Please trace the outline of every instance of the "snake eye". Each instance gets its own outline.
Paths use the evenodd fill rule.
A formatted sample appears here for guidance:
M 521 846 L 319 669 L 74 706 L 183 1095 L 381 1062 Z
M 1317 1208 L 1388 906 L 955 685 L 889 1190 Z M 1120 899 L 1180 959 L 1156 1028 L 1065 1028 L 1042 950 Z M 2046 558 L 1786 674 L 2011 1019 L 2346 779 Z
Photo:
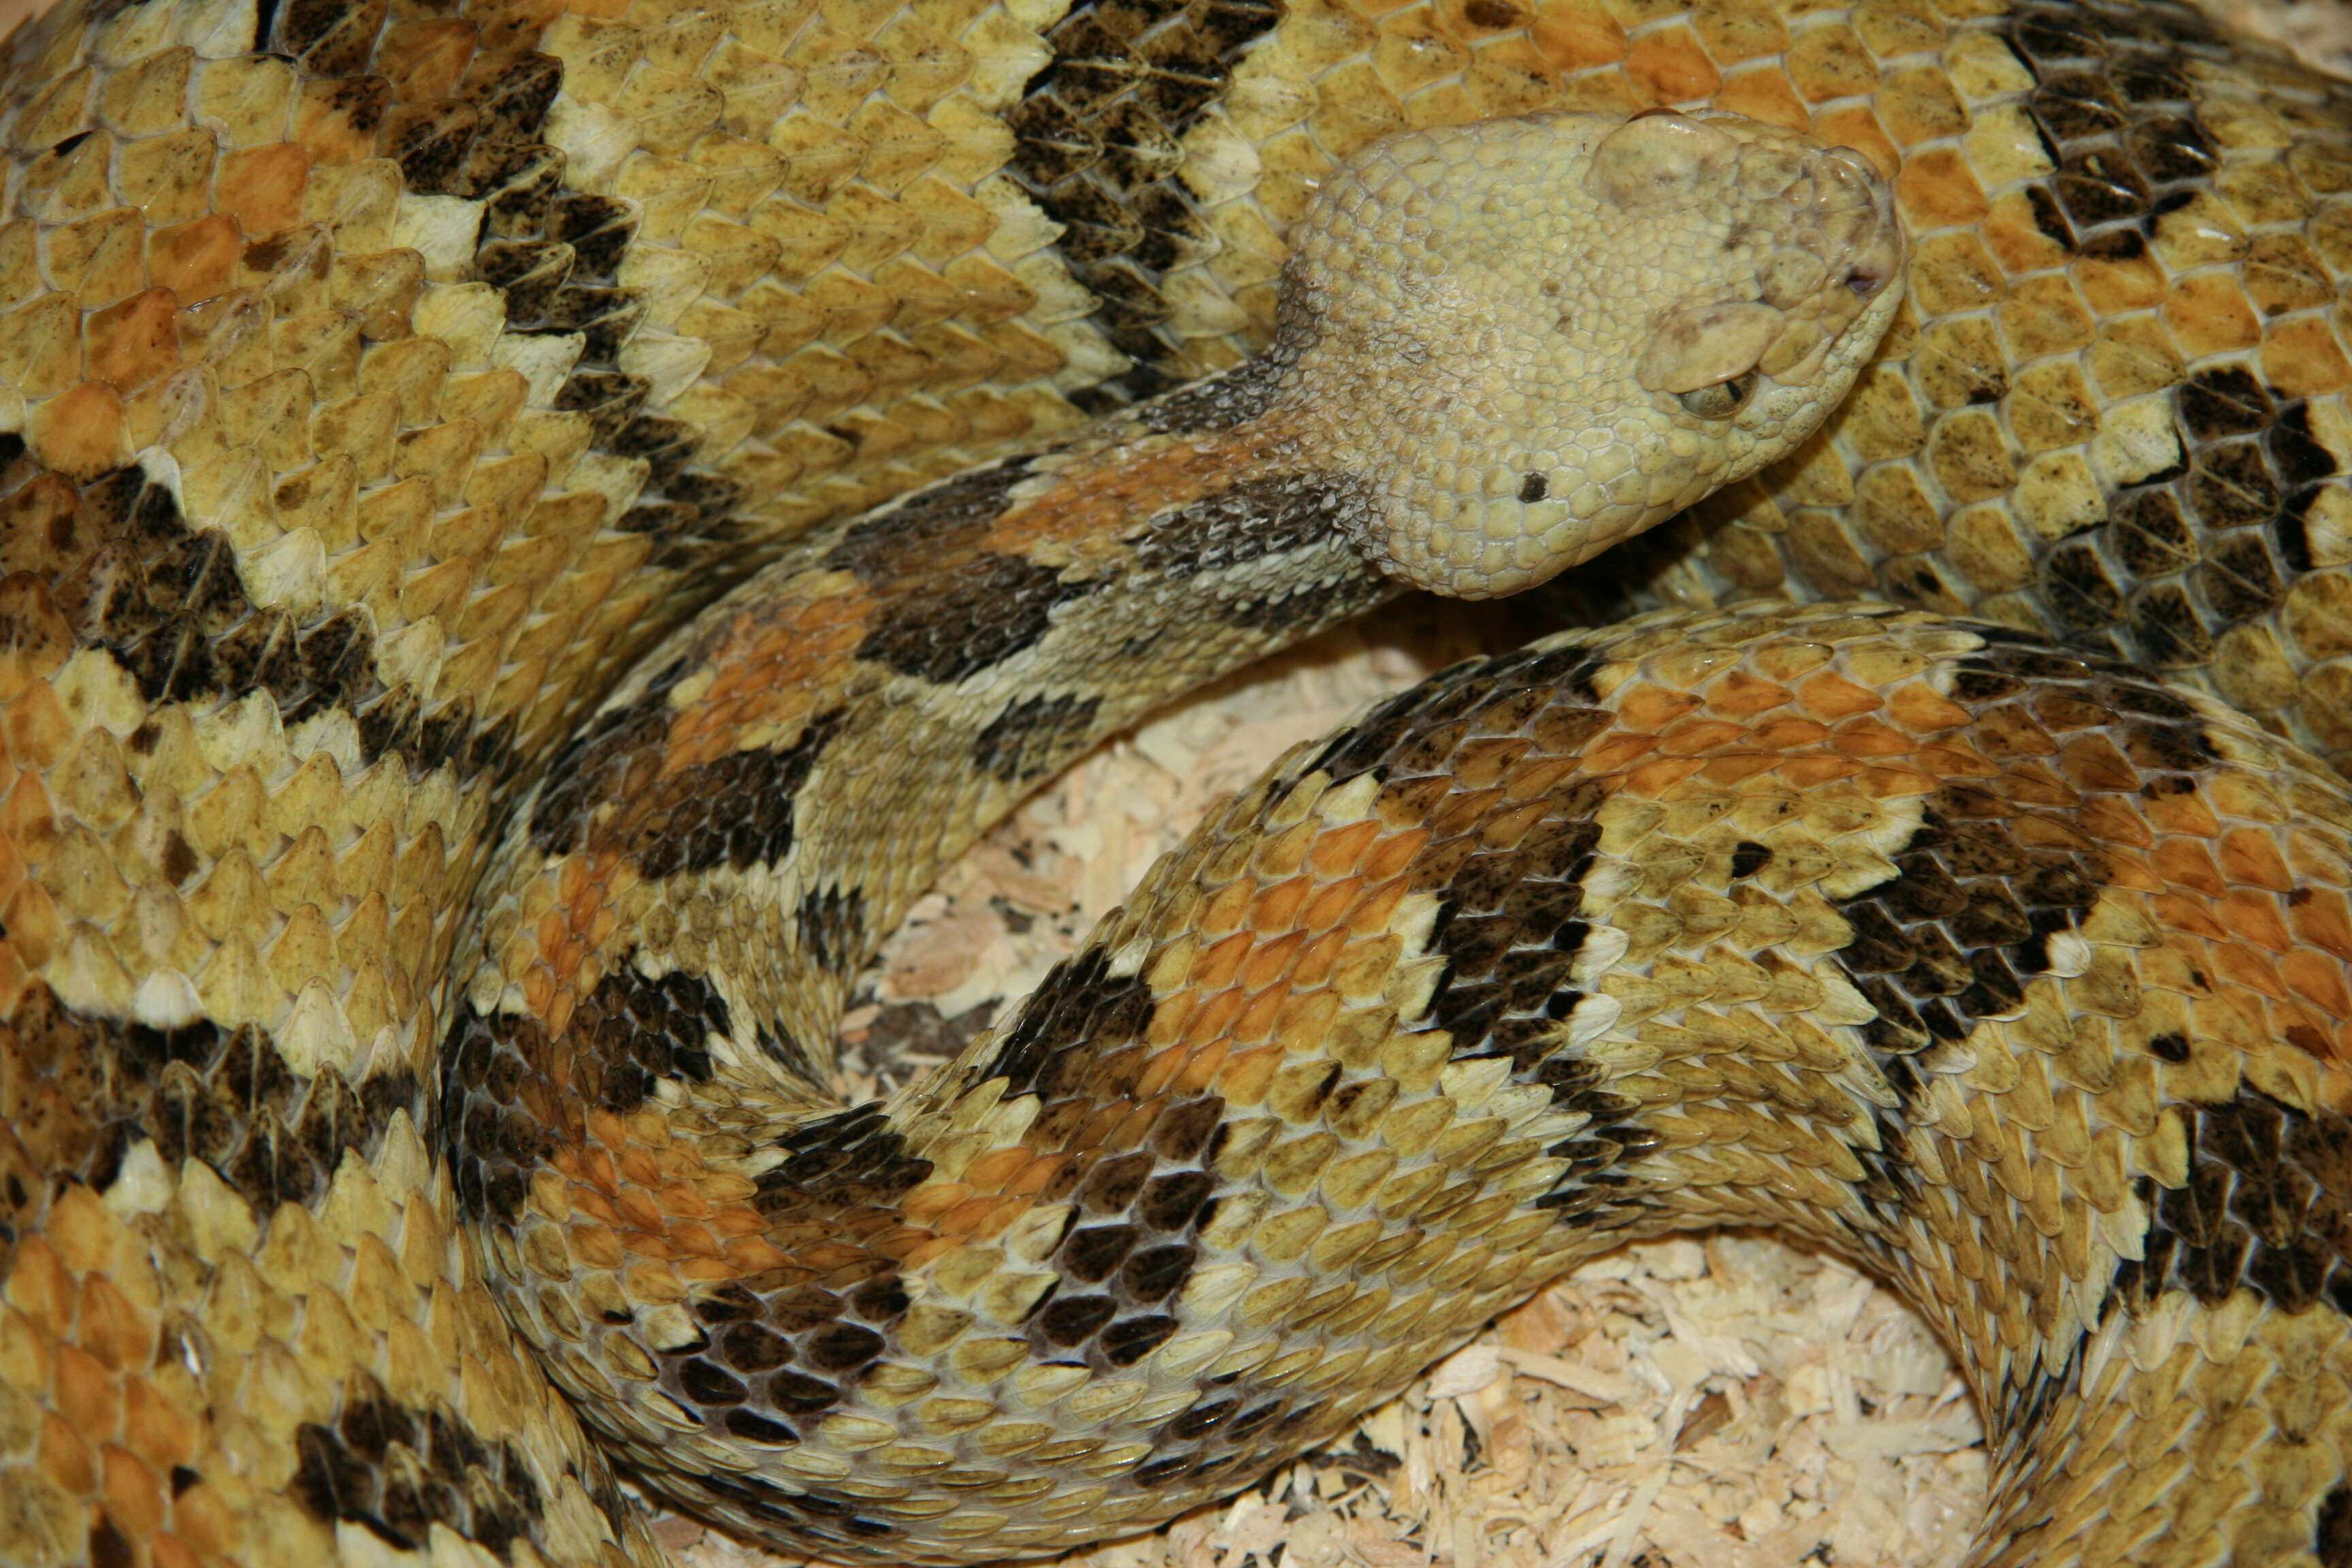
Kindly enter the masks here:
M 1732 416 L 1746 405 L 1754 390 L 1758 377 L 1756 370 L 1752 368 L 1739 376 L 1677 395 L 1678 400 L 1687 411 L 1703 418 L 1724 419 Z

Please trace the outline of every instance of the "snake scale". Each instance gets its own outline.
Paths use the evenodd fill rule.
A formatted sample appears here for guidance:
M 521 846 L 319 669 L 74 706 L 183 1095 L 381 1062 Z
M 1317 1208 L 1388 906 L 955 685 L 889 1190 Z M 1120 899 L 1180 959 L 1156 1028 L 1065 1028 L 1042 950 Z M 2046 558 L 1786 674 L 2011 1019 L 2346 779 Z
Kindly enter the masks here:
M 2351 378 L 2352 110 L 2343 89 L 2163 0 L 70 0 L 6 45 L 0 347 L 0 1563 L 113 1568 L 401 1563 L 516 1568 L 659 1562 L 636 1489 L 789 1551 L 910 1564 L 1034 1556 L 1154 1524 L 1339 1433 L 1511 1300 L 1629 1236 L 1766 1222 L 1897 1283 L 1958 1353 L 1991 1434 L 1980 1564 L 2352 1564 L 2352 796 Z M 1424 583 L 1475 596 L 1521 586 L 1640 532 L 1557 581 L 1595 625 L 1448 670 L 1291 758 L 1211 820 L 1015 1012 L 947 1068 L 878 1105 L 832 1098 L 830 1040 L 852 979 L 935 868 L 1058 766 L 1178 690 Z

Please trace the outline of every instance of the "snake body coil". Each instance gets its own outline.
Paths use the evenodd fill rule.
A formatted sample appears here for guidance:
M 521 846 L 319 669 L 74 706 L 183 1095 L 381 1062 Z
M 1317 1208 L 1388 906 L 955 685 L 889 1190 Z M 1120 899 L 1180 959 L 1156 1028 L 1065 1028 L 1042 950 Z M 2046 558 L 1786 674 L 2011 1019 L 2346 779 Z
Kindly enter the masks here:
M 2352 1009 L 2352 799 L 2314 754 L 2352 753 L 2342 323 L 2352 139 L 2340 90 L 2164 4 L 1639 7 L 1079 5 L 105 0 L 68 5 L 9 43 L 0 359 L 0 1563 L 126 1568 L 393 1560 L 562 1565 L 659 1557 L 617 1475 L 748 1535 L 836 1557 L 943 1564 L 1050 1552 L 1160 1521 L 1346 1427 L 1515 1297 L 1629 1235 L 1761 1220 L 1859 1259 L 1902 1286 L 1962 1355 L 1995 1446 L 1982 1563 L 2352 1563 L 2352 1147 L 2341 1034 Z M 1649 527 L 1567 582 L 1600 616 L 1679 607 L 1452 669 L 1286 763 L 1196 835 L 1009 1020 L 928 1081 L 872 1107 L 829 1100 L 827 1045 L 849 982 L 933 870 L 1055 767 L 1177 690 L 1423 582 L 1475 596 L 1528 584 Z

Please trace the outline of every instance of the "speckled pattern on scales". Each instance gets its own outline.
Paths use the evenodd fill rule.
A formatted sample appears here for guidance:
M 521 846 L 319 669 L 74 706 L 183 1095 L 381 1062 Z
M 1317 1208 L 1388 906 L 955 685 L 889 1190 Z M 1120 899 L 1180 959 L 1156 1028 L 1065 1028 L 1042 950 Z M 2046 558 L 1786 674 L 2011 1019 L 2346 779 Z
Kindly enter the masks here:
M 1334 1431 L 1548 1273 L 1627 1234 L 1761 1217 L 1884 1270 L 1949 1332 L 1980 1393 L 1997 1451 L 1980 1563 L 2352 1563 L 2344 785 L 2308 756 L 2352 757 L 2352 426 L 2339 280 L 2352 265 L 2346 90 L 2168 4 L 1457 4 L 547 0 L 97 0 L 11 38 L 0 267 L 0 1562 L 116 1568 L 377 1561 L 520 1565 L 658 1560 L 614 1468 L 755 1536 L 886 1563 L 1036 1554 L 1158 1520 Z M 1681 514 L 1562 582 L 1595 618 L 1676 614 L 1455 670 L 1303 756 L 1215 820 L 1037 998 L 949 1071 L 877 1108 L 831 1108 L 822 1081 L 843 986 L 936 862 L 1063 760 L 1171 690 L 1384 596 L 1345 538 L 1408 573 L 1461 561 L 1396 533 L 1401 515 L 1549 520 L 1597 469 L 1423 458 L 1468 433 L 1442 422 L 1369 483 L 1359 411 L 1291 418 L 1313 331 L 1265 362 L 1288 236 L 1342 161 L 1389 133 L 1544 110 L 1623 115 L 1662 104 L 1730 110 L 1855 150 L 1887 179 L 1909 250 L 1893 331 L 1822 433 L 1703 502 L 1709 444 L 1612 526 Z M 1826 236 L 1687 344 L 1744 341 L 1759 369 L 1648 365 L 1651 415 L 1738 422 L 1882 295 L 1867 238 L 1771 192 L 1759 222 Z M 1496 586 L 1540 573 L 1510 544 L 1464 552 Z M 1417 471 L 1448 503 L 1388 506 Z M 1908 606 L 1773 610 L 1766 595 Z

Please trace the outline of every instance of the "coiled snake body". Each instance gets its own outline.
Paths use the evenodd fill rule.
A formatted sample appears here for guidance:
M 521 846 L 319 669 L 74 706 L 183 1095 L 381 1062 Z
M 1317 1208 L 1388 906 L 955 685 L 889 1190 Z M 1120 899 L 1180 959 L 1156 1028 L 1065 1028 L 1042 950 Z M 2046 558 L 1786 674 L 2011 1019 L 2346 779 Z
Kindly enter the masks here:
M 616 1475 L 753 1537 L 841 1558 L 945 1563 L 1042 1552 L 1150 1525 L 1339 1432 L 1514 1298 L 1624 1236 L 1761 1219 L 1857 1258 L 1901 1285 L 1961 1353 L 1996 1446 L 1981 1563 L 2352 1563 L 2352 1125 L 2346 1121 L 2352 803 L 2320 758 L 2352 752 L 2343 334 L 2352 146 L 2340 90 L 2167 5 L 1511 5 L 808 4 L 109 0 L 68 5 L 10 43 L 0 277 L 0 1563 L 131 1568 L 315 1562 L 609 1563 L 659 1555 Z M 849 981 L 934 868 L 1054 768 L 1177 689 L 1386 598 L 1391 575 L 1477 595 L 1515 588 L 1660 523 L 1566 580 L 1600 617 L 1676 607 L 1451 670 L 1286 763 L 1196 835 L 1000 1031 L 880 1106 L 830 1100 L 825 1047 Z

